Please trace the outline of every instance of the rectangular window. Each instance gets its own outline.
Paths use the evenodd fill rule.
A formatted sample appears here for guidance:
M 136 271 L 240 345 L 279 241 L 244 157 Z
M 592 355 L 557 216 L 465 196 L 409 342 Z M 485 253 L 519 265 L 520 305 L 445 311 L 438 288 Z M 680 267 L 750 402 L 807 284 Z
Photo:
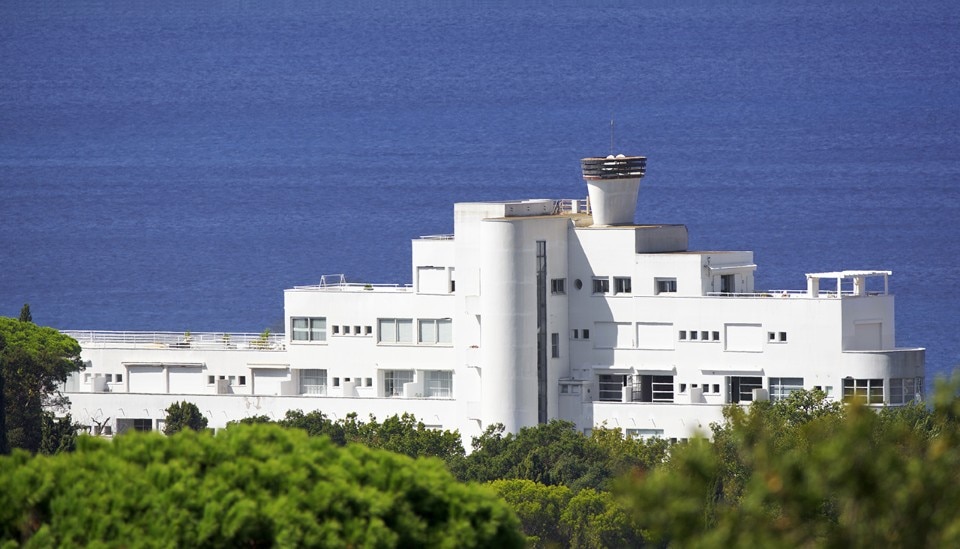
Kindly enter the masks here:
M 735 293 L 735 275 L 731 274 L 726 275 L 721 275 L 721 292 L 726 294 L 727 293 Z
M 609 293 L 610 289 L 610 283 L 609 278 L 605 277 L 595 277 L 592 282 L 593 284 L 593 294 L 604 294 Z
M 701 340 L 706 341 L 710 340 L 709 339 L 709 335 L 708 331 L 701 331 Z
M 590 339 L 590 330 L 588 329 L 583 329 L 582 332 L 582 339 Z
M 107 383 L 112 383 L 113 381 L 113 374 L 109 374 L 109 373 L 105 375 L 105 379 Z
M 634 377 L 632 391 L 632 401 L 637 402 L 674 402 L 674 377 L 671 375 L 639 375 Z
M 216 381 L 216 377 L 213 375 L 208 375 L 208 385 L 214 385 Z
M 292 341 L 326 341 L 326 321 L 325 317 L 291 317 Z
M 629 277 L 614 277 L 614 289 L 615 293 L 619 294 L 623 293 L 628 294 L 632 293 L 632 279 Z
M 676 278 L 655 278 L 655 294 L 668 293 L 677 293 L 677 282 Z
M 864 403 L 873 404 L 879 404 L 883 403 L 883 379 L 859 379 L 847 378 L 843 380 L 843 400 L 846 401 L 856 400 Z
M 115 379 L 116 383 L 121 383 L 123 380 L 123 374 L 118 374 L 115 374 Z
M 372 326 L 367 325 L 369 326 L 364 326 L 364 335 L 371 335 L 372 333 Z
M 762 378 L 750 376 L 731 376 L 727 378 L 728 384 L 728 402 L 732 403 L 753 402 L 753 390 L 762 388 Z
M 153 427 L 153 423 L 152 419 L 146 418 L 136 418 L 132 420 L 133 426 L 134 431 L 152 431 Z
M 778 340 L 781 342 L 786 342 L 787 340 L 787 333 L 785 332 L 779 332 L 778 335 Z
M 559 358 L 560 354 L 560 340 L 559 333 L 551 333 L 551 354 L 552 358 Z
M 555 295 L 561 295 L 565 294 L 565 285 L 566 279 L 562 278 L 551 279 L 551 293 Z
M 712 331 L 712 340 L 715 341 L 719 341 L 720 337 L 720 332 L 718 331 Z
M 575 339 L 579 339 L 580 336 L 579 329 L 573 329 L 572 332 L 572 338 Z
M 378 323 L 379 343 L 413 343 L 413 323 L 412 319 L 399 319 L 390 318 L 386 319 L 378 319 Z
M 453 396 L 452 391 L 452 371 L 427 371 L 424 388 L 426 397 L 443 398 L 450 398 Z
M 241 386 L 246 386 L 246 376 L 238 376 L 238 385 Z
M 372 387 L 372 378 L 368 378 L 370 377 L 364 379 L 364 386 L 367 387 Z
M 690 339 L 691 340 L 698 340 L 698 332 L 696 331 L 691 330 L 689 333 Z
M 332 328 L 332 335 L 340 335 L 340 327 L 337 325 L 333 325 Z
M 803 378 L 789 378 L 771 377 L 769 381 L 770 383 L 770 401 L 777 401 L 787 398 L 792 393 L 803 389 Z
M 399 397 L 403 396 L 403 388 L 404 384 L 413 382 L 414 373 L 413 370 L 385 370 L 383 373 L 383 396 L 388 397 Z
M 434 345 L 437 344 L 452 344 L 452 319 L 420 319 L 418 322 L 418 342 L 422 344 Z
M 681 330 L 680 332 L 679 330 L 679 339 L 682 340 L 686 340 L 687 338 L 687 333 L 685 330 Z
M 300 394 L 309 395 L 325 395 L 327 383 L 327 369 L 304 369 L 299 371 L 300 389 Z
M 598 375 L 598 397 L 600 401 L 617 402 L 621 402 L 623 398 L 623 389 L 626 385 L 628 376 L 624 375 Z

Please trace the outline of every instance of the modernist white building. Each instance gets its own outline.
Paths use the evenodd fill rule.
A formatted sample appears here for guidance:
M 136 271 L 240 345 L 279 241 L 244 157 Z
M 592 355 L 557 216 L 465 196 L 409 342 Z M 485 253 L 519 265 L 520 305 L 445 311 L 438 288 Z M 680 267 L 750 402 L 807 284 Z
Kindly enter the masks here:
M 319 284 L 285 290 L 285 335 L 100 332 L 67 332 L 81 342 L 86 369 L 65 384 L 76 420 L 117 431 L 161 428 L 167 406 L 183 399 L 197 404 L 213 428 L 253 414 L 281 418 L 288 409 L 321 410 L 335 420 L 355 411 L 362 418 L 410 412 L 431 427 L 459 430 L 466 444 L 490 424 L 501 423 L 510 431 L 560 417 L 586 432 L 601 423 L 634 436 L 688 437 L 720 419 L 723 404 L 782 398 L 798 388 L 820 388 L 833 398 L 859 397 L 876 406 L 897 406 L 919 398 L 923 390 L 924 350 L 895 348 L 894 298 L 888 290 L 889 271 L 844 271 L 807 274 L 807 288 L 797 291 L 759 291 L 754 288 L 755 266 L 752 251 L 690 251 L 684 225 L 647 225 L 634 223 L 639 185 L 645 171 L 645 157 L 611 157 L 582 160 L 588 200 L 530 200 L 455 204 L 454 235 L 425 236 L 412 241 L 412 285 L 347 284 L 342 277 L 323 277 Z

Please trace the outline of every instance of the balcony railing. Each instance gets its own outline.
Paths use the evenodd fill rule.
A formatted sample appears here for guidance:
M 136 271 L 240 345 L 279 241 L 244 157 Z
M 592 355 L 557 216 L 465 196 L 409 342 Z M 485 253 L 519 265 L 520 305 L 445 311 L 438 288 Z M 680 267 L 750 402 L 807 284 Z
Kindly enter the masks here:
M 213 332 L 169 332 L 147 331 L 107 331 L 63 330 L 63 333 L 75 339 L 84 347 L 102 347 L 107 348 L 115 346 L 134 348 L 197 349 L 231 349 L 269 351 L 279 351 L 285 349 L 285 337 L 284 333 L 268 334 Z

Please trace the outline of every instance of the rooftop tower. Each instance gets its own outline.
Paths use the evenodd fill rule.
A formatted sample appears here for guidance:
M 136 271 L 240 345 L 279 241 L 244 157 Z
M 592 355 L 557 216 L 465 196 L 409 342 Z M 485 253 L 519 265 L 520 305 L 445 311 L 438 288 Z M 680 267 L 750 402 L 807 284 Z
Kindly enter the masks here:
M 616 156 L 582 158 L 581 163 L 583 177 L 587 183 L 590 202 L 593 214 L 593 226 L 633 225 L 641 177 L 645 176 L 646 156 L 625 156 L 621 154 Z

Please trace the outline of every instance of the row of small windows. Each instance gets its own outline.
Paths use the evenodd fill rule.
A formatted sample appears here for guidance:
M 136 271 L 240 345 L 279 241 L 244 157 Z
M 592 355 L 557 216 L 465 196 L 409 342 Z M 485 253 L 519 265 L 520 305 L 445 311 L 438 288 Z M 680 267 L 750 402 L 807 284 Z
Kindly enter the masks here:
M 453 371 L 424 371 L 423 394 L 413 395 L 436 398 L 449 398 L 453 396 Z M 404 385 L 414 382 L 415 374 L 414 370 L 383 370 L 382 375 L 382 397 L 404 397 Z M 309 395 L 326 395 L 328 376 L 326 369 L 306 369 L 299 371 L 300 394 Z M 369 377 L 342 378 L 338 377 L 332 377 L 332 387 L 341 387 L 343 383 L 355 383 L 356 386 L 373 387 L 373 379 Z
M 418 319 L 416 343 L 427 345 L 445 345 L 452 344 L 452 320 L 448 318 L 442 319 Z M 412 318 L 385 318 L 377 320 L 378 343 L 414 343 L 414 324 Z M 292 341 L 311 341 L 322 342 L 327 340 L 327 323 L 325 317 L 291 317 L 291 331 Z M 358 335 L 371 336 L 373 330 L 372 326 L 348 325 L 333 325 L 331 329 L 332 335 Z
M 90 383 L 94 377 L 99 377 L 104 376 L 106 383 L 123 383 L 123 373 L 110 374 L 112 373 L 102 374 L 98 374 L 84 373 L 84 383 Z
M 629 402 L 674 402 L 674 375 L 645 375 L 605 374 L 598 376 L 598 397 L 600 401 L 618 402 L 623 400 L 625 390 L 630 395 Z M 884 404 L 884 379 L 860 379 L 848 378 L 843 380 L 843 401 L 859 401 L 870 404 Z M 753 401 L 755 390 L 764 388 L 764 378 L 757 376 L 726 376 L 727 403 L 744 403 Z M 921 400 L 923 393 L 923 378 L 889 378 L 889 404 L 898 405 Z M 773 402 L 787 398 L 791 394 L 804 388 L 804 378 L 770 377 L 767 384 L 769 400 Z M 687 383 L 677 383 L 677 394 L 687 394 L 689 390 L 699 389 L 704 394 L 721 394 L 721 383 Z M 829 398 L 833 392 L 833 386 L 816 386 L 815 389 L 824 391 Z M 561 394 L 575 394 L 570 388 L 576 385 L 561 386 Z
M 208 385 L 214 385 L 219 380 L 226 380 L 230 386 L 246 386 L 247 380 L 245 375 L 236 376 L 234 375 L 207 375 L 207 381 Z
M 699 331 L 693 330 L 680 330 L 678 336 L 681 341 L 720 341 L 720 331 L 709 331 L 703 330 Z
M 612 277 L 612 287 L 611 284 L 611 277 L 592 277 L 592 294 L 606 294 L 611 293 L 611 287 L 614 294 L 632 294 L 632 277 Z M 666 293 L 676 293 L 677 289 L 677 282 L 675 278 L 655 278 L 655 294 Z M 551 279 L 551 293 L 555 295 L 562 295 L 566 294 L 566 279 L 560 278 Z M 581 281 L 577 279 L 574 284 L 577 290 L 581 289 L 583 285 Z

